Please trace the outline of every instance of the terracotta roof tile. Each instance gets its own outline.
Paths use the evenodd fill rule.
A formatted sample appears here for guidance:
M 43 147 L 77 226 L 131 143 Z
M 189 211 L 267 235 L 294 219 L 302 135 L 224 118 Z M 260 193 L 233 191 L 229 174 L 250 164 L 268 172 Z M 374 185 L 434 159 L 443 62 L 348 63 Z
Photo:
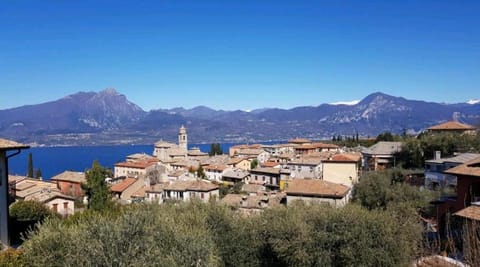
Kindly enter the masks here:
M 263 163 L 261 163 L 262 168 L 263 167 L 275 167 L 279 165 L 281 165 L 277 162 L 267 161 Z
M 343 185 L 325 181 L 316 179 L 294 179 L 288 182 L 288 186 L 286 190 L 287 195 L 317 196 L 322 197 L 344 198 L 350 190 L 348 186 Z
M 134 183 L 138 180 L 137 179 L 128 177 L 129 178 L 126 178 L 121 182 L 117 184 L 112 185 L 110 189 L 112 192 L 121 193 L 129 187 Z
M 141 188 L 136 191 L 136 192 L 132 194 L 132 197 L 140 198 L 144 198 L 145 196 L 146 188 L 147 187 L 143 186 Z
M 360 161 L 361 158 L 359 154 L 344 153 L 342 154 L 336 154 L 331 157 L 328 161 L 333 162 L 356 162 Z
M 59 174 L 51 178 L 51 180 L 56 181 L 63 181 L 79 183 L 85 183 L 86 181 L 85 173 L 81 172 L 66 171 L 64 172 Z
M 459 211 L 453 214 L 455 215 L 466 218 L 478 221 L 480 221 L 480 206 L 476 205 L 472 205 Z
M 430 127 L 429 126 L 428 130 L 473 130 L 476 128 L 470 125 L 466 124 L 465 124 L 455 121 L 450 121 Z
M 296 138 L 288 140 L 288 143 L 298 144 L 307 143 L 311 143 L 311 140 L 303 138 Z
M 475 176 L 479 176 L 480 178 L 480 157 L 477 158 L 447 170 L 444 172 L 447 173 L 457 175 Z

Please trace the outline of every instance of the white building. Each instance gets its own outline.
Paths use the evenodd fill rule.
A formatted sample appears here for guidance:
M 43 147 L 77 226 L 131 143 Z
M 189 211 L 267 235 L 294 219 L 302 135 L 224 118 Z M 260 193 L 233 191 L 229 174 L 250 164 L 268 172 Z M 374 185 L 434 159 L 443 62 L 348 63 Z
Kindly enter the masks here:
M 163 198 L 165 201 L 172 200 L 189 201 L 193 199 L 198 199 L 203 202 L 208 202 L 212 198 L 219 199 L 219 187 L 211 182 L 205 180 L 197 179 L 198 180 L 180 181 L 176 181 L 166 186 L 163 190 Z
M 219 182 L 222 180 L 222 176 L 227 167 L 226 165 L 208 165 L 203 167 L 205 174 L 208 180 L 213 181 Z
M 301 158 L 293 160 L 287 163 L 287 167 L 291 172 L 291 177 L 294 178 L 317 178 L 317 179 L 322 177 L 322 159 L 318 157 L 309 157 L 307 158 Z

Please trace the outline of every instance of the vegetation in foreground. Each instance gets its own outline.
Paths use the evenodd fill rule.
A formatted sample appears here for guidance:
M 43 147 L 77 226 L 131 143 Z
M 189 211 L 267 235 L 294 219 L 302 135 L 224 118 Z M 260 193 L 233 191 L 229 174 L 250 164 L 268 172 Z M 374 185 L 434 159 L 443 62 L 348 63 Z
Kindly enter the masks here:
M 228 208 L 214 203 L 204 204 L 194 202 L 159 206 L 144 204 L 126 206 L 119 209 L 101 212 L 92 210 L 72 216 L 67 219 L 49 218 L 26 240 L 18 254 L 8 256 L 9 262 L 14 261 L 16 266 L 124 266 L 406 266 L 415 258 L 417 249 L 421 244 L 422 229 L 414 215 L 414 211 L 408 212 L 404 209 L 375 210 L 370 211 L 358 205 L 353 204 L 341 209 L 336 209 L 325 206 L 306 206 L 301 204 L 269 210 L 258 216 L 243 217 Z

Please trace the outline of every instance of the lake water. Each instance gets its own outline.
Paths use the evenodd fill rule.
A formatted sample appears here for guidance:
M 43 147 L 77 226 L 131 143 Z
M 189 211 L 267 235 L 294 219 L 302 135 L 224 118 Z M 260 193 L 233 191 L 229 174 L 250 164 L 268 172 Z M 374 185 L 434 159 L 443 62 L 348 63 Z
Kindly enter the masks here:
M 113 168 L 115 163 L 126 160 L 126 156 L 135 153 L 141 153 L 152 154 L 154 149 L 153 145 L 124 145 L 120 146 L 94 146 L 60 147 L 36 147 L 24 150 L 20 154 L 9 159 L 9 174 L 26 175 L 28 162 L 28 154 L 32 153 L 34 169 L 40 168 L 44 179 L 47 180 L 56 175 L 66 170 L 77 171 L 84 171 L 92 166 L 93 160 L 98 160 L 102 166 Z M 188 148 L 199 147 L 202 152 L 210 152 L 210 144 L 191 144 Z M 227 153 L 230 146 L 236 144 L 222 144 L 222 150 Z

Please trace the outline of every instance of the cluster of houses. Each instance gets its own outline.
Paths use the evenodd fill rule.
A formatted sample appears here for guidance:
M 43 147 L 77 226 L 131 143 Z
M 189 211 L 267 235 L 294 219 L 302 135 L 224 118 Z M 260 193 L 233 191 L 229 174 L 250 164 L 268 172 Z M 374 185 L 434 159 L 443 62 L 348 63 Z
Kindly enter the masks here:
M 402 149 L 402 142 L 380 142 L 356 152 L 346 152 L 335 144 L 316 142 L 301 138 L 290 140 L 286 143 L 273 145 L 253 144 L 238 145 L 230 147 L 228 154 L 210 155 L 201 151 L 197 148 L 188 149 L 188 141 L 186 128 L 182 126 L 179 130 L 177 144 L 161 140 L 155 143 L 152 155 L 144 154 L 131 154 L 122 162 L 115 164 L 113 177 L 107 178 L 113 199 L 121 203 L 146 202 L 159 204 L 171 201 L 188 201 L 194 198 L 204 202 L 216 200 L 243 213 L 256 213 L 268 208 L 280 205 L 289 205 L 296 201 L 324 203 L 337 207 L 343 206 L 349 201 L 353 187 L 357 182 L 362 171 L 381 170 L 396 165 L 395 155 Z M 439 207 L 439 215 L 458 212 L 459 216 L 468 216 L 480 219 L 480 154 L 465 153 L 445 158 L 437 152 L 432 159 L 425 162 L 425 178 L 424 186 L 428 188 L 443 187 L 452 187 L 456 189 L 456 197 L 442 199 Z M 84 195 L 80 184 L 87 182 L 84 173 L 66 171 L 46 181 L 17 176 L 10 176 L 9 181 L 10 194 L 18 200 L 36 200 L 44 203 L 53 210 L 63 215 L 69 215 L 75 213 L 75 200 L 82 200 Z M 428 128 L 430 132 L 450 131 L 472 134 L 474 127 L 456 122 L 449 122 Z M 236 192 L 221 197 L 220 190 L 227 187 L 236 187 Z M 468 213 L 461 211 L 466 208 L 476 211 Z
M 305 139 L 294 139 L 284 144 L 267 145 L 257 144 L 231 146 L 227 154 L 212 155 L 202 152 L 197 148 L 188 149 L 186 129 L 182 126 L 178 134 L 178 145 L 161 140 L 155 144 L 153 154 L 136 154 L 128 156 L 125 161 L 114 165 L 115 178 L 109 180 L 114 197 L 121 203 L 144 202 L 161 203 L 171 201 L 187 201 L 194 198 L 206 202 L 216 199 L 225 204 L 247 213 L 251 213 L 282 204 L 288 204 L 300 199 L 309 202 L 321 202 L 337 206 L 343 206 L 348 202 L 353 185 L 357 182 L 361 171 L 362 157 L 360 153 L 345 153 L 337 145 L 310 141 Z M 228 194 L 220 200 L 220 187 L 238 187 L 237 194 Z

